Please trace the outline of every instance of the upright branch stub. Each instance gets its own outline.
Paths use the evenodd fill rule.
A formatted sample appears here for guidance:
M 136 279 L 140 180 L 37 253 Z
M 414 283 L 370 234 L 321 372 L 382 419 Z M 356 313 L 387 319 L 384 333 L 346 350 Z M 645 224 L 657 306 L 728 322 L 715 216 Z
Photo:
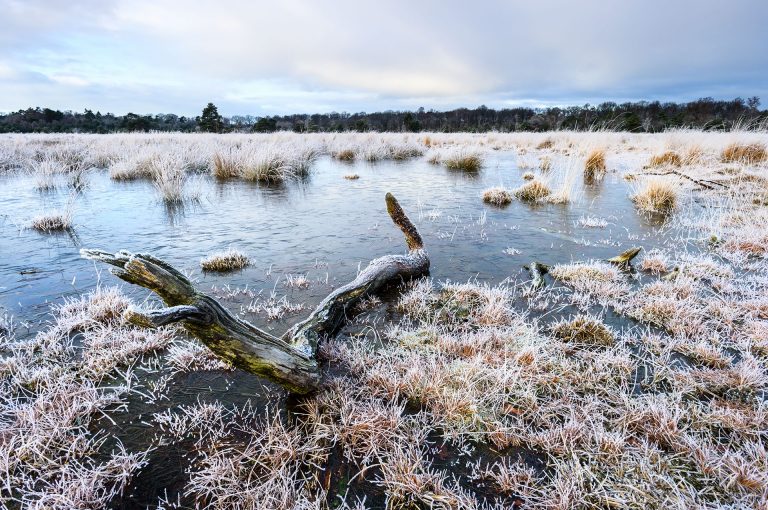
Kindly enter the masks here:
M 405 236 L 406 242 L 410 251 L 423 249 L 423 241 L 419 233 L 414 225 L 407 216 L 395 197 L 391 193 L 387 193 L 385 198 L 388 212 L 394 224 L 399 227 Z
M 335 333 L 343 324 L 347 317 L 347 312 L 363 299 L 375 295 L 394 282 L 399 282 L 420 276 L 428 272 L 430 263 L 422 238 L 395 198 L 391 193 L 387 193 L 385 198 L 388 212 L 392 220 L 403 231 L 410 253 L 403 255 L 388 255 L 372 260 L 367 267 L 360 272 L 354 280 L 336 289 L 323 300 L 307 319 L 295 325 L 283 336 L 283 340 L 290 343 L 297 350 L 311 356 L 315 355 L 318 344 L 322 339 Z
M 608 262 L 621 265 L 627 265 L 639 254 L 643 247 L 633 247 L 629 249 L 614 257 L 607 259 Z

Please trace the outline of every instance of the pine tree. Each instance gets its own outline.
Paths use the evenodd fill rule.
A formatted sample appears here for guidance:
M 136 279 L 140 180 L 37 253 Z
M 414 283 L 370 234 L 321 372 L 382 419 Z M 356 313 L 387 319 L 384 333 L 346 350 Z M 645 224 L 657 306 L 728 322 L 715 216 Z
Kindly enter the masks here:
M 208 103 L 206 107 L 203 109 L 202 114 L 197 120 L 198 125 L 201 131 L 218 133 L 222 131 L 223 124 L 222 117 L 218 112 L 217 107 L 212 103 Z

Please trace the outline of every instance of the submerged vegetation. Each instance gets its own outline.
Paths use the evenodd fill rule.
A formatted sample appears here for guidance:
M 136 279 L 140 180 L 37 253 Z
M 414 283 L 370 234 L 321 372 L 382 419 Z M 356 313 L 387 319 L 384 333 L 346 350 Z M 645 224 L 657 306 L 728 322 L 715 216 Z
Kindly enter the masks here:
M 387 297 L 366 299 L 344 313 L 351 322 L 337 337 L 320 341 L 318 366 L 324 380 L 317 391 L 298 399 L 271 385 L 263 397 L 233 385 L 213 391 L 211 381 L 231 374 L 235 383 L 257 379 L 228 365 L 178 327 L 139 328 L 128 321 L 143 298 L 102 286 L 53 306 L 51 321 L 25 333 L 0 309 L 0 503 L 11 508 L 116 508 L 142 490 L 142 478 L 179 451 L 184 459 L 174 486 L 152 504 L 164 508 L 536 508 L 762 508 L 768 503 L 768 408 L 768 207 L 764 132 L 714 133 L 682 131 L 653 135 L 563 132 L 539 133 L 451 133 L 207 135 L 7 136 L 0 145 L 0 170 L 9 181 L 17 177 L 50 212 L 63 188 L 73 195 L 64 212 L 19 222 L 44 232 L 70 228 L 72 204 L 99 189 L 95 171 L 120 182 L 119 187 L 155 188 L 161 200 L 176 204 L 197 196 L 194 181 L 208 179 L 217 190 L 236 185 L 272 198 L 313 184 L 303 177 L 333 163 L 332 180 L 365 178 L 342 188 L 356 194 L 369 185 L 385 160 L 407 187 L 419 186 L 420 168 L 447 175 L 455 194 L 465 193 L 482 215 L 429 202 L 419 204 L 417 225 L 427 227 L 429 250 L 446 249 L 468 239 L 485 250 L 488 235 L 504 235 L 501 269 L 465 283 L 420 278 L 398 287 Z M 198 288 L 233 277 L 261 279 L 262 289 L 226 288 L 213 293 L 233 316 L 263 319 L 276 336 L 296 323 L 298 313 L 313 308 L 325 288 L 339 289 L 337 280 L 300 268 L 249 268 L 248 256 L 232 248 L 200 260 L 204 272 L 247 268 L 241 275 L 204 274 Z M 518 212 L 549 215 L 555 228 L 518 231 Z M 626 248 L 644 245 L 633 266 L 604 259 Z M 531 261 L 530 236 L 542 235 L 545 260 Z M 610 187 L 619 187 L 609 208 L 592 204 Z M 621 236 L 628 216 L 649 229 Z M 520 270 L 523 263 L 540 269 L 536 286 Z M 191 400 L 176 403 L 174 388 L 194 392 Z M 30 233 L 37 241 L 55 243 L 62 239 Z M 211 217 L 223 217 L 211 200 Z

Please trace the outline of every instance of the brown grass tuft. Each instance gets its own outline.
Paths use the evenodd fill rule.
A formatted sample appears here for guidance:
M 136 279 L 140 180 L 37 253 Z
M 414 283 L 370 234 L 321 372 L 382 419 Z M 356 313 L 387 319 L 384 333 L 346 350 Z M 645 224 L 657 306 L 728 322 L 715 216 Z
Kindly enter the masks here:
M 343 161 L 353 161 L 356 156 L 356 151 L 352 149 L 343 149 L 333 153 L 332 156 L 336 159 Z
M 239 173 L 238 163 L 236 159 L 232 154 L 226 155 L 216 152 L 213 157 L 213 175 L 219 179 L 228 179 L 238 177 Z
M 447 157 L 442 161 L 446 168 L 454 170 L 460 170 L 470 172 L 478 171 L 482 166 L 482 159 L 479 154 L 473 153 L 456 153 L 458 154 L 451 155 Z
M 673 151 L 668 151 L 661 154 L 652 156 L 648 165 L 652 167 L 667 166 L 676 166 L 678 167 L 682 165 L 682 159 L 678 153 Z
M 606 171 L 605 152 L 601 149 L 596 149 L 591 152 L 587 158 L 585 165 L 584 175 L 587 180 L 599 180 Z
M 760 143 L 746 144 L 733 143 L 725 148 L 721 154 L 721 161 L 725 163 L 737 162 L 746 163 L 753 163 L 765 161 L 768 157 L 768 152 L 765 145 Z
M 643 211 L 667 214 L 673 211 L 677 204 L 678 194 L 674 184 L 668 180 L 656 178 L 648 178 L 641 186 L 632 197 L 633 201 L 639 209 Z
M 34 218 L 31 223 L 32 228 L 38 231 L 47 233 L 67 230 L 67 229 L 71 228 L 71 218 L 69 214 L 65 212 L 52 212 L 52 213 L 40 215 Z
M 243 253 L 231 248 L 228 250 L 212 254 L 200 261 L 201 267 L 204 271 L 211 271 L 222 272 L 245 268 L 249 263 L 248 257 Z
M 539 180 L 533 180 L 516 189 L 514 195 L 519 199 L 524 201 L 533 202 L 543 199 L 551 194 L 551 190 L 547 184 Z
M 614 333 L 598 319 L 588 315 L 579 315 L 569 321 L 564 320 L 555 324 L 552 328 L 553 335 L 562 340 L 584 344 L 608 346 L 612 345 L 614 341 Z
M 491 204 L 497 206 L 505 206 L 512 202 L 514 196 L 509 191 L 501 187 L 493 187 L 495 188 L 490 188 L 484 191 L 482 196 L 485 203 Z

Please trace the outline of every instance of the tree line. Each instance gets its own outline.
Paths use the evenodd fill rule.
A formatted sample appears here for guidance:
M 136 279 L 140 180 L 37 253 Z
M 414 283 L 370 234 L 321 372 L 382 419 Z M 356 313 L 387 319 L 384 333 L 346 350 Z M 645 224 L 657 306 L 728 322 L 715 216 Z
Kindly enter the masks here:
M 391 131 L 414 132 L 422 131 L 455 132 L 580 130 L 603 129 L 634 132 L 657 132 L 672 128 L 694 128 L 706 130 L 729 130 L 735 128 L 768 127 L 768 111 L 760 110 L 760 98 L 752 97 L 748 99 L 718 100 L 704 98 L 684 103 L 645 101 L 620 103 L 606 102 L 597 105 L 539 108 L 524 107 L 496 109 L 483 106 L 442 111 L 420 109 L 413 111 L 393 111 L 348 113 L 300 114 L 261 117 L 250 115 L 226 117 L 219 114 L 216 106 L 210 102 L 196 118 L 171 114 L 142 115 L 131 113 L 124 115 L 104 114 L 87 109 L 83 112 L 62 111 L 38 107 L 0 115 L 0 132 L 96 133 L 161 131 L 168 132 L 259 132 L 292 131 L 298 132 Z

